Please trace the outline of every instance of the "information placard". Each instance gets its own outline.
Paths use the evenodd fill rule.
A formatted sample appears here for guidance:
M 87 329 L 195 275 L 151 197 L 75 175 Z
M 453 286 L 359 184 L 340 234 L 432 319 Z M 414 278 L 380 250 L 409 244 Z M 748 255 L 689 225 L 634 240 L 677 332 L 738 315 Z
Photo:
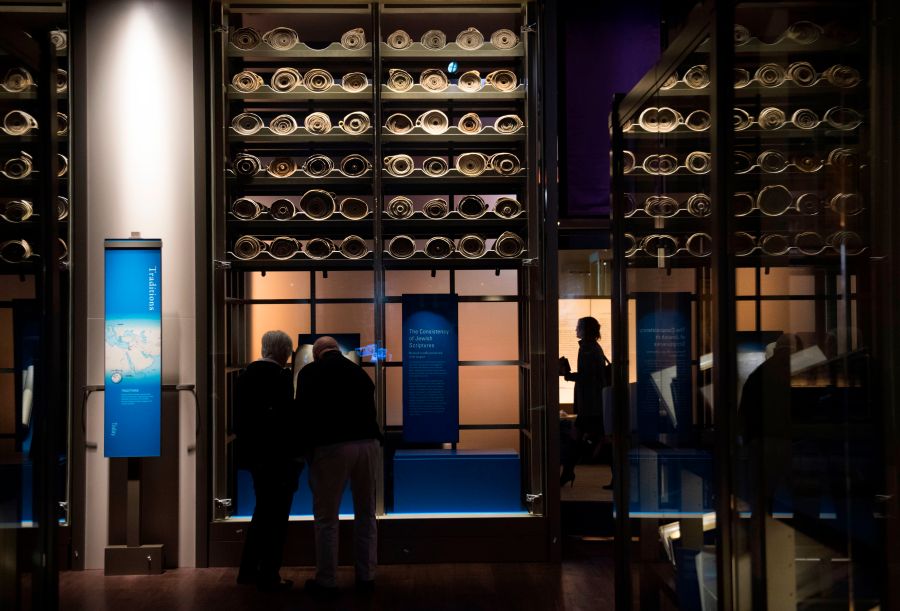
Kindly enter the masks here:
M 127 239 L 129 240 L 105 240 L 105 385 L 104 456 L 109 457 L 139 457 L 160 456 L 161 382 L 161 240 Z
M 406 442 L 436 443 L 459 442 L 458 337 L 458 299 L 456 294 L 415 294 L 402 296 L 403 342 L 403 437 Z

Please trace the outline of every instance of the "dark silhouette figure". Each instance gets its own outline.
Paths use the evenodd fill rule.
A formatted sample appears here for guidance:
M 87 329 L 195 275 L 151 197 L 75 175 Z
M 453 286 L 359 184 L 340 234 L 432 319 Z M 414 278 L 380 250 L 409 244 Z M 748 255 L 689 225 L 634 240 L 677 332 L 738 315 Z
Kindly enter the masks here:
M 239 583 L 256 584 L 260 590 L 279 590 L 291 588 L 292 582 L 280 579 L 280 571 L 291 504 L 303 464 L 299 460 L 297 413 L 293 398 L 293 383 L 290 370 L 285 368 L 292 351 L 292 340 L 282 331 L 269 331 L 262 337 L 262 358 L 250 364 L 237 378 L 235 397 L 235 429 L 239 465 L 250 470 L 253 480 L 256 503 L 244 547 L 238 578 Z

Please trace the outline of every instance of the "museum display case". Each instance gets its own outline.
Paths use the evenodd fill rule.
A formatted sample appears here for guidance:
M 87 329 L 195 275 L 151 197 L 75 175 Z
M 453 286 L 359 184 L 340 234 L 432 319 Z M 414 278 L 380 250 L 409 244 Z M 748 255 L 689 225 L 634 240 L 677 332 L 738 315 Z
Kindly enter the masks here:
M 333 335 L 375 381 L 378 416 L 385 435 L 378 501 L 380 517 L 393 519 L 538 518 L 545 514 L 545 446 L 542 270 L 535 263 L 542 248 L 536 87 L 540 53 L 533 25 L 538 17 L 531 3 L 505 1 L 483 6 L 466 3 L 429 3 L 412 11 L 398 3 L 294 3 L 290 4 L 213 3 L 212 146 L 214 160 L 212 182 L 212 285 L 214 398 L 212 428 L 212 516 L 215 528 L 248 519 L 254 502 L 248 473 L 237 468 L 233 449 L 231 388 L 240 369 L 257 357 L 263 331 L 283 328 L 295 341 L 294 369 L 303 365 L 305 349 L 318 335 Z M 291 512 L 305 525 L 312 507 L 305 472 Z M 441 320 L 426 327 L 412 323 L 423 310 Z M 434 339 L 444 333 L 456 339 L 444 345 Z
M 867 7 L 852 3 L 738 3 L 732 8 L 709 2 L 698 10 L 657 64 L 632 91 L 618 100 L 612 117 L 614 183 L 613 239 L 616 276 L 613 295 L 616 429 L 622 443 L 616 452 L 618 534 L 638 532 L 640 542 L 632 551 L 619 547 L 620 579 L 637 580 L 633 605 L 658 609 L 664 599 L 680 609 L 871 608 L 880 601 L 881 536 L 879 489 L 883 489 L 882 408 L 878 400 L 879 327 L 886 314 L 875 299 L 882 274 L 872 233 L 887 202 L 874 190 L 870 169 L 874 124 Z

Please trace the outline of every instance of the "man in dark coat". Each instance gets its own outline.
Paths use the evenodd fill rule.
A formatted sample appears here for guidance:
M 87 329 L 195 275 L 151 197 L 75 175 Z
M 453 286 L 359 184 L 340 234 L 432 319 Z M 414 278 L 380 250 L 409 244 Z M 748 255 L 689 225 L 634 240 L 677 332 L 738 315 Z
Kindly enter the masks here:
M 374 589 L 377 544 L 375 488 L 378 465 L 380 431 L 376 417 L 373 382 L 361 367 L 344 357 L 334 339 L 325 335 L 315 341 L 313 348 L 313 361 L 299 372 L 297 387 L 297 399 L 311 452 L 310 485 L 313 495 L 317 571 L 315 579 L 307 580 L 306 587 L 311 593 L 328 595 L 336 592 L 336 571 L 338 560 L 339 509 L 343 491 L 349 478 L 354 504 L 354 545 L 357 588 L 364 591 Z
M 299 460 L 297 413 L 293 398 L 293 383 L 290 370 L 285 368 L 292 351 L 292 340 L 283 331 L 269 331 L 262 337 L 262 358 L 250 364 L 238 377 L 236 383 L 234 409 L 238 465 L 250 470 L 253 480 L 256 503 L 244 547 L 238 578 L 238 583 L 254 583 L 262 590 L 283 590 L 291 587 L 292 582 L 280 578 L 283 549 L 293 495 L 297 488 L 302 464 Z

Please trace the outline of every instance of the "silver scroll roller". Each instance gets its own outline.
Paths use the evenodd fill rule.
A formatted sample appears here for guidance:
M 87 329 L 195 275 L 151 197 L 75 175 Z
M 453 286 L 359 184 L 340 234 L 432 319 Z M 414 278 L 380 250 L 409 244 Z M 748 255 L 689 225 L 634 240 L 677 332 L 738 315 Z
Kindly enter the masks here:
M 437 50 L 444 48 L 447 43 L 446 35 L 440 30 L 433 29 L 424 33 L 421 39 L 421 45 L 427 49 Z
M 686 117 L 684 123 L 686 127 L 692 131 L 699 132 L 710 130 L 711 125 L 711 115 L 705 110 L 694 110 Z
M 512 153 L 503 152 L 496 153 L 490 157 L 490 167 L 498 174 L 505 176 L 511 176 L 517 174 L 521 169 L 521 165 L 517 156 Z
M 767 63 L 760 66 L 756 71 L 754 77 L 763 87 L 776 87 L 782 84 L 786 79 L 787 75 L 785 70 L 781 65 L 774 63 Z
M 68 45 L 68 41 L 67 32 L 63 30 L 52 30 L 50 33 L 50 40 L 53 45 L 57 51 L 62 51 L 66 49 Z
M 269 128 L 272 133 L 278 135 L 289 135 L 295 132 L 298 127 L 297 123 L 293 116 L 286 114 L 282 114 L 275 117 L 270 121 Z
M 386 40 L 388 46 L 394 49 L 399 50 L 406 49 L 411 46 L 412 40 L 409 34 L 403 30 L 396 30 L 389 35 Z
M 319 92 L 323 92 L 329 90 L 334 84 L 333 76 L 327 70 L 316 68 L 308 70 L 304 78 L 304 84 L 310 91 Z
M 432 259 L 443 259 L 448 257 L 454 252 L 455 248 L 453 241 L 446 237 L 440 236 L 436 236 L 427 240 L 424 249 L 425 254 Z
M 839 231 L 830 235 L 826 241 L 831 248 L 837 251 L 843 250 L 847 255 L 855 255 L 861 253 L 865 247 L 860 237 L 857 233 L 850 231 Z
M 306 253 L 310 258 L 319 260 L 324 259 L 331 255 L 335 250 L 334 242 L 327 238 L 315 237 L 306 242 Z
M 800 153 L 794 156 L 793 161 L 794 164 L 801 172 L 812 173 L 816 172 L 824 166 L 823 162 L 819 156 L 808 152 L 806 153 Z
M 732 200 L 732 213 L 736 216 L 745 216 L 751 213 L 754 208 L 754 197 L 749 193 L 744 192 L 734 193 Z
M 831 126 L 839 130 L 846 131 L 854 129 L 862 123 L 862 115 L 856 110 L 844 107 L 832 107 L 826 111 L 823 120 Z
M 14 200 L 6 202 L 0 209 L 0 216 L 8 222 L 15 223 L 24 222 L 33 215 L 33 206 L 31 202 L 26 200 Z
M 467 134 L 476 134 L 481 132 L 483 127 L 482 122 L 478 114 L 474 112 L 470 112 L 463 115 L 458 122 L 457 126 L 460 132 Z
M 791 242 L 787 236 L 779 233 L 768 233 L 762 235 L 758 242 L 760 250 L 766 255 L 775 256 L 779 256 L 787 254 L 790 250 L 791 246 Z
M 367 113 L 360 111 L 354 111 L 346 115 L 338 124 L 341 130 L 351 135 L 360 135 L 366 132 L 370 126 L 370 120 Z
M 678 243 L 674 237 L 666 234 L 652 234 L 644 237 L 641 241 L 640 247 L 647 255 L 657 258 L 667 258 L 675 255 L 678 251 Z
M 401 135 L 410 132 L 414 126 L 412 119 L 407 115 L 403 113 L 394 113 L 387 117 L 385 124 L 385 129 L 394 134 Z
M 272 218 L 279 221 L 292 220 L 296 213 L 296 207 L 292 201 L 286 198 L 280 198 L 273 201 L 269 208 L 269 213 Z
M 13 239 L 0 243 L 0 260 L 9 263 L 20 263 L 26 261 L 32 256 L 33 252 L 29 243 L 23 239 Z
M 802 108 L 795 111 L 791 116 L 791 122 L 795 127 L 806 130 L 811 130 L 818 126 L 820 122 L 818 115 L 812 110 L 806 108 Z
M 260 88 L 264 83 L 263 78 L 258 74 L 252 71 L 243 71 L 233 76 L 232 81 L 232 85 L 239 91 L 246 93 L 254 92 Z
M 271 48 L 281 51 L 286 51 L 291 49 L 299 43 L 299 37 L 296 31 L 290 28 L 284 27 L 277 27 L 265 33 L 262 38 Z
M 518 115 L 514 114 L 504 115 L 497 118 L 494 123 L 494 128 L 497 133 L 504 134 L 511 134 L 520 130 L 524 125 L 524 123 Z
M 698 232 L 689 236 L 685 242 L 685 248 L 693 257 L 705 257 L 710 255 L 712 251 L 712 238 L 708 233 Z
M 304 214 L 311 219 L 316 220 L 323 220 L 328 218 L 334 213 L 336 206 L 333 194 L 321 189 L 313 189 L 306 192 L 301 198 L 299 202 L 299 207 Z
M 468 152 L 458 155 L 455 161 L 455 168 L 463 175 L 472 177 L 481 175 L 490 165 L 490 158 L 485 154 L 477 152 Z
M 327 114 L 320 112 L 313 112 L 304 119 L 304 126 L 307 131 L 312 134 L 325 134 L 329 132 L 332 127 L 330 119 Z
M 303 78 L 299 71 L 292 67 L 281 67 L 274 72 L 270 80 L 270 85 L 273 90 L 280 92 L 288 92 L 304 84 Z
M 10 179 L 16 180 L 23 179 L 29 176 L 33 169 L 33 161 L 31 156 L 25 152 L 21 152 L 19 156 L 13 157 L 6 160 L 3 165 L 2 171 L 3 175 Z
M 364 28 L 355 28 L 346 32 L 341 36 L 340 43 L 343 48 L 350 50 L 355 50 L 362 49 L 366 43 L 366 38 Z
M 439 69 L 427 69 L 420 74 L 419 83 L 425 91 L 434 92 L 441 92 L 445 90 L 449 87 L 449 80 L 445 73 Z
M 359 220 L 363 219 L 368 215 L 369 211 L 368 203 L 361 199 L 356 197 L 345 197 L 340 203 L 339 208 L 341 215 L 350 220 Z
M 792 194 L 788 188 L 782 185 L 770 185 L 765 187 L 758 193 L 756 201 L 757 208 L 766 216 L 780 216 L 794 207 L 794 199 Z
M 261 37 L 258 31 L 251 27 L 241 27 L 233 30 L 230 37 L 230 41 L 232 45 L 241 50 L 247 51 L 256 48 L 261 41 Z
M 464 218 L 472 220 L 481 218 L 487 212 L 488 206 L 481 197 L 477 195 L 466 195 L 461 198 L 457 204 L 457 212 Z
M 290 236 L 279 236 L 272 239 L 269 245 L 268 250 L 272 257 L 279 260 L 287 260 L 292 258 L 301 250 L 302 246 L 300 242 L 295 238 Z
M 689 87 L 693 89 L 701 89 L 709 86 L 710 80 L 708 66 L 704 65 L 695 65 L 686 71 L 683 77 L 683 82 Z
M 413 202 L 408 197 L 402 196 L 397 196 L 389 201 L 387 207 L 387 214 L 394 219 L 406 219 L 413 215 Z
M 334 164 L 331 158 L 322 154 L 315 154 L 308 157 L 301 168 L 307 175 L 318 178 L 327 176 L 334 168 Z
M 263 211 L 263 207 L 255 200 L 246 197 L 237 199 L 232 203 L 231 210 L 232 215 L 241 220 L 253 220 L 259 217 Z
M 691 194 L 686 203 L 686 209 L 692 216 L 699 217 L 706 217 L 710 215 L 712 206 L 711 199 L 708 194 L 702 193 Z
M 808 231 L 804 231 L 794 236 L 794 247 L 803 254 L 811 256 L 819 255 L 825 250 L 826 246 L 825 241 L 820 233 Z
M 420 115 L 415 122 L 416 127 L 420 127 L 429 134 L 438 135 L 445 133 L 449 128 L 449 120 L 446 114 L 439 110 L 428 110 Z
M 522 204 L 517 200 L 510 197 L 500 197 L 496 202 L 494 209 L 495 214 L 500 217 L 506 219 L 510 219 L 519 215 L 522 211 Z
M 258 157 L 245 153 L 240 153 L 235 156 L 232 166 L 235 173 L 240 176 L 255 176 L 261 169 L 261 163 Z
M 665 107 L 647 107 L 639 116 L 638 123 L 644 131 L 666 133 L 674 131 L 683 121 L 681 114 L 671 108 Z
M 445 175 L 449 170 L 449 166 L 446 160 L 440 157 L 427 157 L 422 163 L 422 170 L 427 176 L 434 177 L 440 177 Z
M 341 173 L 349 177 L 359 177 L 371 170 L 372 165 L 367 158 L 359 154 L 351 154 L 346 156 L 341 160 L 340 169 Z
M 486 244 L 484 238 L 475 234 L 468 234 L 461 237 L 458 241 L 456 250 L 465 257 L 471 259 L 481 258 L 486 252 Z
M 733 239 L 734 251 L 737 256 L 747 256 L 757 249 L 756 238 L 747 232 L 739 231 L 734 234 Z
M 264 123 L 261 117 L 254 113 L 245 112 L 234 117 L 232 121 L 232 129 L 240 135 L 251 135 L 256 133 L 262 129 Z
M 771 173 L 778 173 L 784 170 L 788 165 L 788 161 L 782 153 L 772 150 L 765 150 L 757 158 L 757 163 L 764 172 Z
M 399 259 L 406 259 L 412 257 L 416 251 L 416 243 L 410 236 L 404 235 L 399 235 L 389 239 L 387 246 L 387 252 L 393 257 Z
M 15 93 L 20 93 L 26 91 L 34 85 L 34 81 L 29 71 L 22 67 L 16 67 L 8 70 L 0 86 L 8 92 Z
M 803 61 L 790 63 L 787 72 L 787 77 L 799 86 L 806 87 L 814 86 L 817 81 L 818 77 L 816 70 L 809 62 Z
M 783 37 L 800 45 L 809 45 L 814 43 L 823 35 L 823 30 L 821 26 L 809 21 L 798 21 L 793 24 L 784 32 Z
M 362 72 L 353 72 L 343 75 L 341 82 L 341 87 L 346 91 L 352 93 L 357 93 L 363 91 L 369 84 L 367 76 Z
M 517 45 L 519 41 L 518 36 L 510 29 L 503 28 L 498 30 L 493 33 L 490 39 L 491 44 L 496 48 L 506 50 L 511 49 Z
M 470 70 L 460 75 L 457 81 L 457 86 L 459 90 L 468 93 L 473 93 L 479 91 L 483 88 L 483 83 L 480 74 L 477 70 Z
M 650 216 L 657 217 L 670 217 L 676 215 L 679 210 L 679 204 L 675 199 L 669 196 L 661 195 L 651 195 L 645 199 L 644 208 L 645 212 Z
M 486 75 L 485 82 L 498 91 L 505 92 L 511 92 L 515 90 L 518 84 L 516 75 L 513 71 L 505 69 L 496 70 Z
M 384 167 L 388 174 L 395 177 L 404 177 L 412 174 L 414 167 L 414 163 L 411 156 L 404 154 L 384 156 Z
M 427 201 L 423 206 L 423 214 L 430 219 L 441 219 L 446 217 L 449 212 L 449 205 L 446 199 L 442 198 L 435 198 Z
M 845 65 L 837 64 L 827 69 L 822 76 L 832 85 L 841 88 L 851 88 L 857 86 L 861 81 L 860 72 L 856 69 Z
M 785 113 L 780 109 L 773 107 L 768 107 L 761 110 L 757 119 L 757 121 L 760 127 L 768 130 L 777 129 L 783 126 L 786 121 Z
M 238 238 L 234 244 L 233 251 L 236 257 L 243 260 L 250 260 L 256 258 L 260 253 L 266 249 L 266 245 L 260 240 L 254 236 L 246 235 Z
M 267 173 L 276 178 L 286 178 L 291 176 L 296 172 L 297 168 L 296 162 L 291 157 L 276 157 L 271 161 L 267 167 Z
M 459 33 L 455 41 L 461 50 L 475 50 L 480 48 L 484 43 L 484 36 L 476 27 L 469 27 Z
M 391 91 L 400 93 L 408 91 L 412 88 L 415 82 L 410 73 L 404 70 L 392 68 L 388 72 L 387 86 Z
M 521 237 L 511 231 L 506 231 L 494 242 L 494 250 L 500 257 L 507 258 L 514 258 L 519 256 L 525 251 L 526 246 Z
M 33 129 L 38 127 L 37 121 L 33 116 L 26 112 L 21 110 L 11 110 L 4 115 L 2 129 L 7 134 L 13 136 L 20 136 L 27 135 Z
M 341 241 L 339 249 L 342 255 L 349 259 L 359 259 L 366 256 L 369 252 L 368 246 L 364 239 L 356 235 L 349 235 Z

